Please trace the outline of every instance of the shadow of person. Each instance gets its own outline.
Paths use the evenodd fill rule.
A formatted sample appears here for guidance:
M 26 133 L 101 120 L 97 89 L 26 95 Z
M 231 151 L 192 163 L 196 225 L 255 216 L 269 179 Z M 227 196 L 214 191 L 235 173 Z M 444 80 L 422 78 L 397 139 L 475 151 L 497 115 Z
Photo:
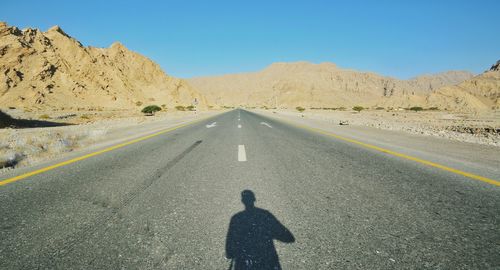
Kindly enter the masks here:
M 283 225 L 268 211 L 254 206 L 256 199 L 254 193 L 250 190 L 244 190 L 241 194 L 241 199 L 246 209 L 236 214 L 231 218 L 226 240 L 226 257 L 231 260 L 230 269 L 240 270 L 255 269 L 263 270 L 268 269 L 281 269 L 277 252 L 275 248 L 273 240 L 276 240 L 287 243 L 293 243 L 295 239 L 292 233 Z

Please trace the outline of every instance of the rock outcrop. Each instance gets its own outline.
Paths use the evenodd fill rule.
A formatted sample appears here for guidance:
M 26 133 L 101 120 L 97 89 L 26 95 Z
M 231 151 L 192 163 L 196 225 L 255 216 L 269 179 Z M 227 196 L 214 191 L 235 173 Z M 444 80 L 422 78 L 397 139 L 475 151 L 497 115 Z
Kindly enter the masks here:
M 500 60 L 498 60 L 490 69 L 490 71 L 500 71 Z
M 30 28 L 22 30 L 2 22 L 0 26 L 0 108 L 13 107 L 35 109 L 52 109 L 56 110 L 75 109 L 135 109 L 143 104 L 154 104 L 172 107 L 179 105 L 191 105 L 194 99 L 197 99 L 201 107 L 205 106 L 205 99 L 185 81 L 166 75 L 158 65 L 144 56 L 129 50 L 120 43 L 114 43 L 108 48 L 86 47 L 63 31 L 58 25 L 45 32 Z

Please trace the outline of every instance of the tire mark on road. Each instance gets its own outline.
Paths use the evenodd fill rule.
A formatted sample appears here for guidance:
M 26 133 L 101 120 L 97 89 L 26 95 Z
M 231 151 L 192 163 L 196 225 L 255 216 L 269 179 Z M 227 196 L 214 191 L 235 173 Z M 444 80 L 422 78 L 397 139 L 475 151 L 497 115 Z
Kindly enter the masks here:
M 97 234 L 104 225 L 104 229 L 100 233 L 106 233 L 110 228 L 109 224 L 117 222 L 121 216 L 117 215 L 139 196 L 139 195 L 143 193 L 167 172 L 199 145 L 202 143 L 202 139 L 194 143 L 179 154 L 162 167 L 156 170 L 154 174 L 139 185 L 126 195 L 119 205 L 119 206 L 112 208 L 110 212 L 104 213 L 98 216 L 93 223 L 76 230 L 73 234 L 67 235 L 65 238 L 57 240 L 51 243 L 51 247 L 49 247 L 49 251 L 46 252 L 47 256 L 38 256 L 37 260 L 44 259 L 48 259 L 52 261 L 52 266 L 56 267 L 56 262 L 58 259 L 71 252 L 78 243 L 84 242 L 91 237 L 88 236 Z M 91 266 L 96 258 L 95 258 L 86 266 Z M 70 238 L 69 242 L 64 240 Z

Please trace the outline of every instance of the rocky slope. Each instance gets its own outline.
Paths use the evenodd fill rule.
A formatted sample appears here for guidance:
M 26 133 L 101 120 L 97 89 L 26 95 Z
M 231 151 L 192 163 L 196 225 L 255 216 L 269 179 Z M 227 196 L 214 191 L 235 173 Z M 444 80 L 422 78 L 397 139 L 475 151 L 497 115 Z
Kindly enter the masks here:
M 60 27 L 56 26 L 45 32 L 30 28 L 22 30 L 0 22 L 0 108 L 13 107 L 31 109 L 75 110 L 116 109 L 137 109 L 138 104 L 154 104 L 172 107 L 179 105 L 191 105 L 195 97 L 204 106 L 205 102 L 201 95 L 185 81 L 166 75 L 158 65 L 144 56 L 129 50 L 119 43 L 114 43 L 108 48 L 86 47 L 63 31 Z
M 303 62 L 295 63 L 276 63 L 259 72 L 208 77 L 193 78 L 188 81 L 205 95 L 209 103 L 221 106 L 235 106 L 239 105 L 293 108 L 297 106 L 322 108 L 343 107 L 349 107 L 354 105 L 407 107 L 414 105 L 428 105 L 427 95 L 444 86 L 457 84 L 473 77 L 472 73 L 461 71 L 453 71 L 432 75 L 421 76 L 408 80 L 400 80 L 371 73 L 338 68 L 335 64 L 330 63 L 314 64 Z

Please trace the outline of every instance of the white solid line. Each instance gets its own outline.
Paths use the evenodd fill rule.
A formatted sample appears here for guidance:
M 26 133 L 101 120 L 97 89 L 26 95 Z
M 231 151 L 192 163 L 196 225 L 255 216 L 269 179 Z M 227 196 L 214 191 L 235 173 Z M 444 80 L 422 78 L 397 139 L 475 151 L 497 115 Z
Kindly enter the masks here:
M 247 161 L 246 156 L 245 146 L 243 145 L 238 145 L 238 161 L 241 162 Z
M 238 127 L 239 128 L 243 127 L 239 124 Z
M 262 122 L 259 124 L 263 125 L 268 126 L 266 127 L 272 128 L 272 126 L 265 122 Z

